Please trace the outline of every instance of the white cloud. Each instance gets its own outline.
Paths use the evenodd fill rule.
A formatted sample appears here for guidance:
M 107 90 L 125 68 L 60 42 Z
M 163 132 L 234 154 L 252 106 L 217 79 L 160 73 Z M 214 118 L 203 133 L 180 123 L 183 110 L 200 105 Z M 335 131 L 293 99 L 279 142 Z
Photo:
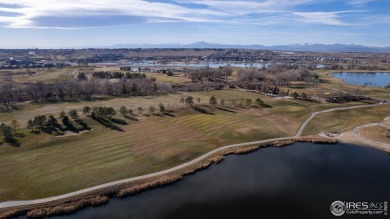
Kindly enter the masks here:
M 368 3 L 375 1 L 376 0 L 352 0 L 348 2 L 347 3 L 347 4 L 357 7 L 361 7 Z
M 302 18 L 303 18 L 302 22 L 311 23 L 318 23 L 328 25 L 332 25 L 341 26 L 348 25 L 348 24 L 340 20 L 340 14 L 352 12 L 353 11 L 337 11 L 335 12 L 293 12 L 293 14 Z
M 270 25 L 285 24 L 286 22 L 311 23 L 316 23 L 328 25 L 346 25 L 342 20 L 342 14 L 347 12 L 293 12 L 294 7 L 321 2 L 320 0 L 245 0 L 241 1 L 237 0 L 172 0 L 178 4 L 171 3 L 151 2 L 144 0 L 15 0 L 11 3 L 17 7 L 7 7 L 4 5 L 10 5 L 9 0 L 0 0 L 0 11 L 14 13 L 18 15 L 8 16 L 0 14 L 0 26 L 2 22 L 6 27 L 21 28 L 72 28 L 106 26 L 132 23 L 187 22 L 242 23 L 253 24 Z M 199 4 L 207 6 L 207 7 L 196 8 L 186 7 L 184 3 Z M 362 2 L 373 1 L 371 0 L 354 0 L 355 3 Z
M 141 0 L 101 0 L 97 1 L 93 0 L 34 0 L 19 0 L 15 3 L 19 7 L 15 8 L 1 8 L 5 11 L 20 13 L 22 14 L 20 16 L 8 17 L 1 17 L 0 22 L 7 23 L 9 27 L 44 27 L 45 23 L 43 19 L 39 20 L 39 18 L 54 18 L 54 17 L 59 18 L 76 17 L 81 15 L 84 17 L 92 17 L 105 16 L 109 19 L 112 16 L 123 16 L 123 20 L 127 16 L 130 18 L 138 17 L 146 21 L 155 19 L 162 20 L 166 19 L 167 21 L 176 20 L 195 22 L 202 22 L 207 21 L 212 22 L 213 19 L 207 19 L 212 16 L 223 16 L 224 13 L 216 11 L 201 9 L 191 9 L 172 4 L 153 2 L 149 2 Z M 0 4 L 3 3 L 5 4 L 9 2 L 5 0 L 0 0 Z M 40 23 L 36 23 L 38 19 Z
M 264 0 L 260 1 L 246 0 L 241 1 L 233 0 L 174 0 L 175 2 L 184 3 L 189 3 L 206 5 L 210 8 L 216 10 L 225 12 L 231 14 L 236 14 L 259 13 L 273 13 L 284 12 L 288 7 L 299 5 L 316 2 L 314 0 Z

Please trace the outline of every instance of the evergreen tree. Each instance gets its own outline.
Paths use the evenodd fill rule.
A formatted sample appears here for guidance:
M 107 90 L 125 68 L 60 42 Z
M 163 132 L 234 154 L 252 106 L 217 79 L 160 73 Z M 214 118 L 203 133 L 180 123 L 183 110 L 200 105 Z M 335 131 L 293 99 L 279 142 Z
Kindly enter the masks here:
M 165 111 L 165 107 L 160 101 L 159 106 L 159 111 L 162 113 L 166 112 Z
M 35 125 L 32 119 L 29 119 L 27 123 L 27 128 L 32 130 L 30 131 L 33 132 L 34 132 L 34 129 Z
M 124 106 L 123 105 L 120 109 L 120 113 L 123 117 L 124 116 L 129 112 L 127 108 Z
M 190 106 L 191 108 L 193 106 L 194 102 L 193 101 L 193 97 L 192 96 L 188 96 L 185 100 L 186 105 Z
M 216 105 L 217 104 L 217 100 L 215 96 L 211 96 L 209 100 L 209 103 L 212 105 Z
M 89 106 L 85 106 L 83 109 L 83 114 L 89 115 L 91 111 L 91 108 Z
M 153 106 L 150 106 L 149 108 L 149 112 L 153 115 L 156 110 L 157 109 Z
M 68 115 L 74 120 L 77 120 L 79 117 L 77 111 L 73 109 L 74 110 L 69 111 Z

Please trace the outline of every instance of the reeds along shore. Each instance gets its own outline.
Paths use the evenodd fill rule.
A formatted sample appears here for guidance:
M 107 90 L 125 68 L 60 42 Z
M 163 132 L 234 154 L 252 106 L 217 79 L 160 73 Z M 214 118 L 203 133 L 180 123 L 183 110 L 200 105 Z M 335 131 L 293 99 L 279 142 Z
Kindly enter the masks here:
M 30 218 L 40 218 L 54 216 L 68 214 L 72 213 L 78 210 L 87 206 L 98 206 L 104 204 L 105 204 L 109 201 L 109 197 L 107 196 L 98 195 L 98 196 L 86 199 L 82 199 L 71 203 L 66 203 L 55 206 L 51 206 L 44 208 L 39 208 L 31 210 L 27 212 L 27 217 Z
M 121 185 L 116 188 L 107 188 L 107 190 L 97 191 L 98 194 L 92 195 L 90 193 L 88 197 L 81 197 L 70 200 L 65 200 L 61 203 L 45 203 L 38 207 L 16 207 L 7 211 L 0 213 L 0 219 L 6 219 L 26 214 L 28 218 L 39 218 L 69 214 L 73 213 L 78 210 L 86 207 L 103 205 L 107 203 L 111 197 L 116 197 L 120 198 L 135 194 L 153 188 L 170 184 L 182 179 L 185 176 L 207 168 L 211 165 L 219 163 L 224 159 L 224 156 L 231 154 L 246 154 L 257 150 L 262 147 L 281 147 L 290 145 L 296 142 L 308 142 L 326 144 L 334 144 L 338 142 L 336 139 L 330 139 L 318 137 L 304 137 L 300 138 L 293 138 L 281 141 L 274 141 L 258 145 L 251 145 L 243 147 L 232 148 L 223 150 L 197 163 L 177 171 L 147 180 L 132 183 L 131 185 Z

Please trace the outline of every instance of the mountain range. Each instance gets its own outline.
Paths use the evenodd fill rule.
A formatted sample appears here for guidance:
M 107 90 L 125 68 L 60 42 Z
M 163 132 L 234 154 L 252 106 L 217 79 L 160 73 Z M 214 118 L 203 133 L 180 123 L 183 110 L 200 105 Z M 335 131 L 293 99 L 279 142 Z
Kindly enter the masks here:
M 268 46 L 260 45 L 240 45 L 218 44 L 210 43 L 202 41 L 189 44 L 119 44 L 110 46 L 106 46 L 102 48 L 187 48 L 210 49 L 222 49 L 226 48 L 245 49 L 259 49 L 270 50 L 293 51 L 300 51 L 323 52 L 361 52 L 384 53 L 390 53 L 390 47 L 373 47 L 360 45 L 348 44 L 307 44 L 309 43 L 301 44 L 277 45 Z

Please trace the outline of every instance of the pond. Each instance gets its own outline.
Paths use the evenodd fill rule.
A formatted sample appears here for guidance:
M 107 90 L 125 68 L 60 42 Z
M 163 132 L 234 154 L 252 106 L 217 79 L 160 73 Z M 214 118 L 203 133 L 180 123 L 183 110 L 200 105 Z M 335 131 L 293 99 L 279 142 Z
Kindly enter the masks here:
M 383 87 L 390 85 L 390 72 L 337 72 L 332 74 L 334 77 L 339 78 L 345 81 L 345 82 L 353 84 L 366 86 Z
M 123 199 L 112 199 L 107 205 L 95 208 L 88 208 L 71 215 L 54 218 L 69 219 L 93 219 L 100 218 L 133 219 L 177 219 L 222 218 L 226 219 L 249 218 L 329 218 L 334 217 L 329 210 L 332 202 L 337 200 L 346 201 L 361 201 L 376 202 L 390 201 L 390 155 L 371 148 L 346 144 L 322 145 L 307 143 L 296 143 L 291 146 L 280 148 L 265 148 L 246 155 L 229 155 L 220 164 L 214 165 L 207 169 L 186 177 L 182 180 L 170 185 L 154 189 Z M 342 215 L 345 219 L 352 215 Z

